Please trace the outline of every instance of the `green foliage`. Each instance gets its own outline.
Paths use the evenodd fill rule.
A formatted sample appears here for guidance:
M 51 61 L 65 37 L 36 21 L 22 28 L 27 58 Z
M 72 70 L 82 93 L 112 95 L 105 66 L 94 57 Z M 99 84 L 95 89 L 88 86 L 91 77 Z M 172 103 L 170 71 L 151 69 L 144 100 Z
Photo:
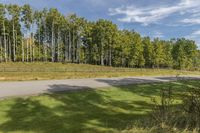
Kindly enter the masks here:
M 159 101 L 158 103 L 156 99 L 153 100 L 155 105 L 154 109 L 152 114 L 153 118 L 151 121 L 152 125 L 153 125 L 159 129 L 164 130 L 162 129 L 167 130 L 171 132 L 176 132 L 177 129 L 181 130 L 199 132 L 200 130 L 200 90 L 199 86 L 194 86 L 189 83 L 192 81 L 180 81 L 186 83 L 182 86 L 182 93 L 177 94 L 174 90 L 172 86 L 171 86 L 166 89 L 162 89 L 160 95 L 160 103 Z M 177 102 L 175 99 L 178 95 L 182 103 L 177 104 Z M 189 87 L 185 85 L 186 84 L 190 84 Z
M 140 68 L 144 67 L 153 68 L 167 68 L 186 69 L 190 70 L 195 69 L 199 69 L 200 64 L 199 51 L 197 50 L 197 46 L 194 41 L 182 38 L 180 39 L 174 39 L 169 41 L 161 40 L 158 38 L 152 40 L 148 37 L 143 37 L 138 33 L 133 30 L 120 30 L 116 24 L 108 20 L 102 19 L 95 21 L 89 21 L 82 17 L 80 17 L 75 14 L 70 14 L 65 16 L 59 12 L 56 8 L 44 9 L 42 11 L 34 10 L 27 4 L 21 7 L 17 5 L 4 5 L 0 4 L 0 62 L 14 61 L 31 62 L 38 61 L 84 63 L 90 64 L 111 66 Z M 6 15 L 6 11 L 10 16 Z
M 194 41 L 184 39 L 183 37 L 182 39 L 178 39 L 176 43 L 175 43 L 172 51 L 172 55 L 174 60 L 175 67 L 181 69 L 190 69 L 194 67 L 195 65 L 195 63 L 194 63 L 196 59 L 197 54 L 198 50 L 197 52 L 197 46 L 196 46 Z
M 153 52 L 154 52 L 152 43 L 149 37 L 144 37 L 143 42 L 142 41 L 144 48 L 144 53 L 143 51 L 145 62 L 145 66 L 148 67 L 152 67 L 153 65 Z

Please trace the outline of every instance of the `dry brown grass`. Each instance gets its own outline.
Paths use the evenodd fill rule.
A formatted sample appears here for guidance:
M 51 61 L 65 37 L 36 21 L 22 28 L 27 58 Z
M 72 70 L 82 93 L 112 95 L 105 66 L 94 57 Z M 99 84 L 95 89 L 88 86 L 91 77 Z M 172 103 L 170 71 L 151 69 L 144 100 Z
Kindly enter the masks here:
M 200 75 L 200 71 L 184 71 L 169 69 L 149 69 L 127 68 L 121 68 L 111 67 L 101 66 L 82 64 L 72 64 L 52 63 L 1 63 L 0 66 L 0 81 L 15 81 L 32 80 L 36 80 L 57 79 L 70 79 L 85 78 L 116 77 L 140 76 L 157 76 L 176 75 Z

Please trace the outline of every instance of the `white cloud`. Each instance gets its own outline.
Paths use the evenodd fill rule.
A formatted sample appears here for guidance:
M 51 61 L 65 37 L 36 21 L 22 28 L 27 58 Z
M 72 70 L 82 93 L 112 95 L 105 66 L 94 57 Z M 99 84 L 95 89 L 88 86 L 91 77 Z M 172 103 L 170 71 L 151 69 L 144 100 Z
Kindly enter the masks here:
M 199 35 L 200 37 L 200 30 L 198 30 L 194 32 L 193 31 L 192 35 Z
M 200 18 L 192 18 L 188 19 L 189 18 L 185 19 L 184 19 L 180 21 L 180 22 L 188 24 L 193 24 L 191 25 L 196 24 L 200 24 Z
M 195 40 L 199 48 L 200 48 L 200 30 L 195 30 L 197 31 L 193 31 L 190 35 L 185 36 L 185 38 Z
M 154 38 L 163 38 L 164 37 L 163 33 L 159 31 L 155 31 L 153 35 Z
M 172 6 L 168 5 L 157 6 L 145 7 L 146 8 L 141 7 L 129 6 L 124 7 L 120 7 L 113 9 L 109 9 L 110 15 L 122 15 L 124 16 L 120 18 L 117 20 L 124 22 L 136 22 L 144 24 L 142 25 L 147 25 L 153 23 L 157 23 L 158 21 L 171 15 L 174 13 L 179 13 L 182 15 L 186 13 L 192 13 L 194 14 L 200 11 L 199 7 L 200 5 L 200 0 L 180 0 L 180 2 L 175 5 Z

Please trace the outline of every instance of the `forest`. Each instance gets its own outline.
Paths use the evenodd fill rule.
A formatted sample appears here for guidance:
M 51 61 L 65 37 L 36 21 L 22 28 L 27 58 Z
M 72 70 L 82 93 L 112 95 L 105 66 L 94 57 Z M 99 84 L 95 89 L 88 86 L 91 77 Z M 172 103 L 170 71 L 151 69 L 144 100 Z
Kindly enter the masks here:
M 110 20 L 101 19 L 94 21 L 90 21 L 83 17 L 80 17 L 75 14 L 64 15 L 55 8 L 37 10 L 33 10 L 30 5 L 25 5 L 21 6 L 17 5 L 6 5 L 0 4 L 0 62 L 55 62 L 78 63 L 120 67 L 145 68 L 171 68 L 189 70 L 199 69 L 200 65 L 200 52 L 195 41 L 183 38 L 179 38 L 167 40 L 162 40 L 158 38 L 153 39 L 147 36 L 145 37 L 133 30 L 122 30 Z

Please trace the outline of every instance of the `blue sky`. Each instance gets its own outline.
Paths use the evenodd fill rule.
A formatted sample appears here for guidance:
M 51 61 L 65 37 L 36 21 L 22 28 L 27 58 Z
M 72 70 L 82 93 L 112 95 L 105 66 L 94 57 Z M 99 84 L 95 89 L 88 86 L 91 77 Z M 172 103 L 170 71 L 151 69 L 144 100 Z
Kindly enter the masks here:
M 183 37 L 195 40 L 200 48 L 200 0 L 0 0 L 0 3 L 9 4 L 9 3 L 22 5 L 25 4 L 29 4 L 35 9 L 41 9 L 45 7 L 49 8 L 52 7 L 56 8 L 64 14 L 75 13 L 86 18 L 90 20 L 96 20 L 100 18 L 108 19 L 119 25 L 119 29 L 133 29 L 138 32 L 142 34 L 143 36 L 158 37 L 162 39 L 168 39 L 172 38 Z

